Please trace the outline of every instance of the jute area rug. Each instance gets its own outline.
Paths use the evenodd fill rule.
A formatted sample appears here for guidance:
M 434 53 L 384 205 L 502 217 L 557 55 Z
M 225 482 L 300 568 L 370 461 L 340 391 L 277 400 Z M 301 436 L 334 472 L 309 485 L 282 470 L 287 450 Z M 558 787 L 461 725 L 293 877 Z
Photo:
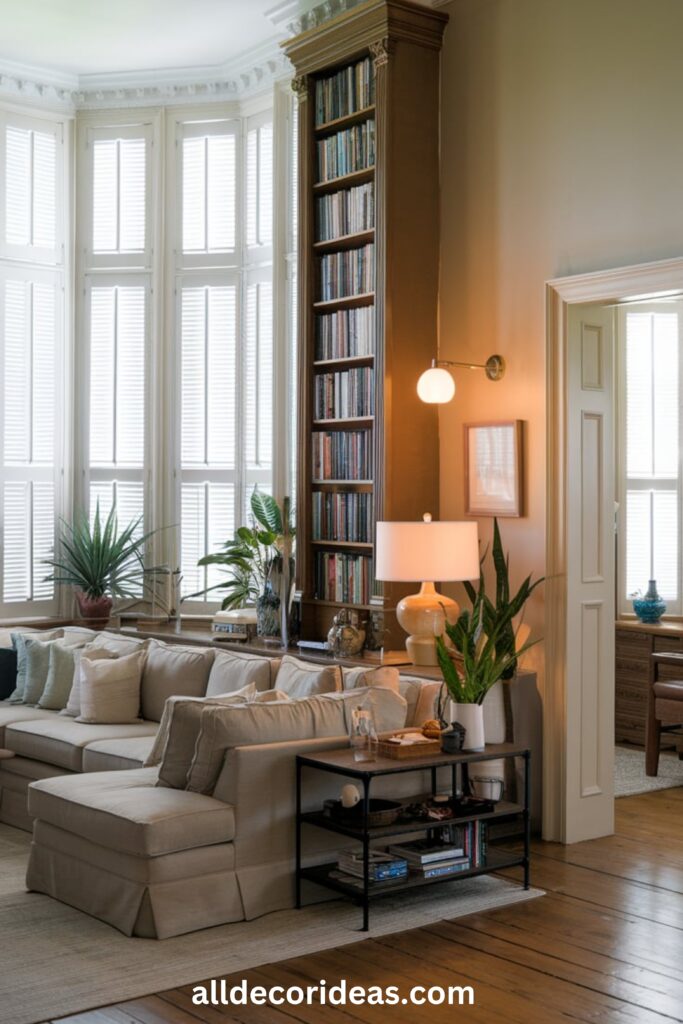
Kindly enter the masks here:
M 679 760 L 676 753 L 664 752 L 660 754 L 658 773 L 657 777 L 650 777 L 645 774 L 645 750 L 617 746 L 615 750 L 615 797 L 630 796 L 683 786 L 683 761 Z
M 162 941 L 128 938 L 106 924 L 43 895 L 27 893 L 23 887 L 30 839 L 28 834 L 0 824 L 0 948 L 3 954 L 0 975 L 0 1024 L 32 1024 L 145 995 L 356 942 L 363 939 L 418 928 L 428 924 L 517 903 L 543 895 L 540 890 L 528 890 L 500 878 L 484 876 L 382 899 L 372 906 L 370 933 L 360 933 L 360 909 L 344 901 L 325 902 L 297 911 L 283 911 L 252 921 L 221 926 Z

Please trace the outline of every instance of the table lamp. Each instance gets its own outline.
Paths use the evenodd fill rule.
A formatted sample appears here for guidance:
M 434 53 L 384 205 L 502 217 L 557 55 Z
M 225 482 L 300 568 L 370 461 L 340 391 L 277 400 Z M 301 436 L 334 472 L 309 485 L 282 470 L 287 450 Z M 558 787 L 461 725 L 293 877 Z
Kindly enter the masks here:
M 474 580 L 479 578 L 480 572 L 477 523 L 456 521 L 433 522 L 430 514 L 425 514 L 422 522 L 377 522 L 375 575 L 378 580 L 397 582 L 422 582 L 419 593 L 404 597 L 397 605 L 397 621 L 409 635 L 405 647 L 414 665 L 438 665 L 435 637 L 444 631 L 444 615 L 453 622 L 459 613 L 458 603 L 436 591 L 434 582 Z

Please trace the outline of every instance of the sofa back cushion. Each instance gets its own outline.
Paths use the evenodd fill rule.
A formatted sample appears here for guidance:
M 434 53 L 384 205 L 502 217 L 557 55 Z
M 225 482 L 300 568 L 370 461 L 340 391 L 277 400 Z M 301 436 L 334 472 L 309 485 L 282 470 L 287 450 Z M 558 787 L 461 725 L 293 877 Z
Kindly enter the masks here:
M 93 648 L 108 650 L 117 656 L 127 655 L 146 648 L 151 641 L 134 637 L 130 637 L 120 634 L 103 631 L 96 631 L 91 639 L 90 644 Z
M 371 669 L 362 667 L 342 668 L 343 684 L 343 690 L 347 690 L 359 688 L 380 687 L 391 689 L 396 693 L 400 692 L 400 676 L 397 668 L 390 666 L 379 666 Z
M 408 707 L 406 699 L 398 693 L 386 687 L 373 686 L 364 688 L 355 688 L 342 693 L 326 694 L 319 698 L 324 701 L 340 703 L 344 707 L 346 730 L 350 735 L 351 729 L 353 708 L 360 708 L 371 711 L 377 733 L 391 732 L 405 727 L 406 723 Z
M 65 626 L 63 630 L 62 642 L 64 646 L 82 646 L 83 644 L 92 643 L 98 634 L 96 630 L 81 626 Z
M 112 660 L 106 659 L 91 660 L 87 658 L 80 658 L 80 698 L 81 712 L 76 721 L 92 724 L 125 724 L 138 722 L 140 707 L 140 688 L 144 655 L 144 651 L 138 651 Z
M 318 665 L 302 661 L 286 654 L 282 659 L 276 678 L 275 685 L 277 689 L 286 693 L 291 698 L 306 698 L 324 693 L 342 691 L 342 682 L 341 667 L 333 665 Z
M 146 720 L 161 721 L 166 700 L 171 696 L 203 697 L 206 693 L 208 681 L 215 654 L 212 648 L 188 647 L 163 643 L 155 640 L 150 640 L 147 652 L 142 681 L 141 696 L 142 717 Z
M 347 732 L 343 701 L 333 701 L 315 697 L 307 700 L 292 700 L 279 703 L 249 703 L 242 706 L 205 706 L 201 712 L 200 729 L 194 756 L 187 779 L 187 790 L 211 795 L 217 782 L 227 750 L 240 746 L 284 742 L 292 740 L 331 736 L 345 736 Z
M 163 744 L 157 786 L 167 787 L 185 790 L 189 772 L 194 756 L 200 728 L 202 710 L 208 705 L 229 705 L 244 704 L 256 694 L 254 684 L 248 684 L 241 692 L 229 694 L 220 697 L 200 698 L 175 697 L 168 699 L 157 736 L 161 735 Z M 155 739 L 155 744 L 145 764 L 146 767 L 152 760 L 159 748 Z
M 83 660 L 115 660 L 117 656 L 111 651 L 105 648 L 97 648 L 90 644 L 85 647 L 73 650 L 74 664 L 73 680 L 66 705 L 60 712 L 61 715 L 75 718 L 79 716 L 81 712 L 80 687 L 81 683 L 81 665 Z
M 271 685 L 271 668 L 270 659 L 236 651 L 217 651 L 212 664 L 205 696 L 210 696 L 232 692 L 237 690 L 253 682 L 259 691 L 269 690 Z

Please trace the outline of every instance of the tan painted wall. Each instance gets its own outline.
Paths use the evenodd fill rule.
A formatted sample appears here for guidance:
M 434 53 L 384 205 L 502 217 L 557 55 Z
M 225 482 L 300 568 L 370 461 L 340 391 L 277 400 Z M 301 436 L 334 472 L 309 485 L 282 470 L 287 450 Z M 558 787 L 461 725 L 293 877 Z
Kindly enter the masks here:
M 456 370 L 457 398 L 440 412 L 441 517 L 450 518 L 463 515 L 463 424 L 469 421 L 520 418 L 526 422 L 527 515 L 521 519 L 502 522 L 503 539 L 510 550 L 514 582 L 530 571 L 544 572 L 545 538 L 545 340 L 544 281 L 555 277 L 683 255 L 683 0 L 454 0 L 443 9 L 450 14 L 443 55 L 442 132 L 441 357 L 479 361 L 495 351 L 505 355 L 509 372 L 501 383 L 488 383 L 481 372 Z M 527 616 L 537 636 L 543 632 L 543 597 L 539 595 Z M 481 536 L 489 539 L 491 520 L 482 520 Z M 539 663 L 541 647 L 529 654 Z

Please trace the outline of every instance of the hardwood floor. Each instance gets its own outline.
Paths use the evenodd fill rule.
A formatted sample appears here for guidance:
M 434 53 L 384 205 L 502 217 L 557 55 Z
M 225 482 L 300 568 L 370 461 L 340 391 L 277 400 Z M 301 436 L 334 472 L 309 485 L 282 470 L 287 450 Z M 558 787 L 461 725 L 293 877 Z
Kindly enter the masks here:
M 228 979 L 231 986 L 246 978 L 250 986 L 317 984 L 324 977 L 329 987 L 344 977 L 349 984 L 401 986 L 402 993 L 414 985 L 473 985 L 475 1006 L 381 1007 L 360 1006 L 260 1007 L 201 1008 L 192 1006 L 190 986 L 61 1019 L 60 1024 L 221 1024 L 232 1021 L 247 1024 L 345 1024 L 386 1021 L 444 1023 L 455 1017 L 493 1024 L 549 1024 L 572 1021 L 606 1024 L 661 1024 L 683 1018 L 683 788 L 617 800 L 617 835 L 569 847 L 538 842 L 534 847 L 531 882 L 547 891 L 546 897 L 514 906 L 252 970 Z

